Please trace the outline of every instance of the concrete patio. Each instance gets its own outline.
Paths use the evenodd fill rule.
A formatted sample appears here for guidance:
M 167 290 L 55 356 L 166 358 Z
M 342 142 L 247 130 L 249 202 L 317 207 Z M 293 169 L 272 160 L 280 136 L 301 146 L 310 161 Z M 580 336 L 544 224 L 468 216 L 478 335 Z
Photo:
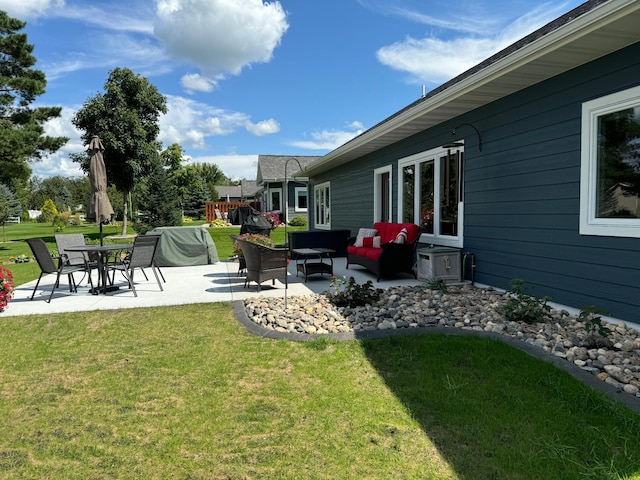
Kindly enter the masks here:
M 248 288 L 244 288 L 244 277 L 238 275 L 238 263 L 230 261 L 222 261 L 215 264 L 184 267 L 162 267 L 161 269 L 166 281 L 163 285 L 164 291 L 160 291 L 151 271 L 147 269 L 148 281 L 140 272 L 136 272 L 135 281 L 137 296 L 129 289 L 123 276 L 116 277 L 116 282 L 121 288 L 117 291 L 104 295 L 92 295 L 85 279 L 78 285 L 78 293 L 69 293 L 66 276 L 61 281 L 61 285 L 56 290 L 50 303 L 46 302 L 56 276 L 50 275 L 43 278 L 33 300 L 30 300 L 36 281 L 17 286 L 13 299 L 4 312 L 0 313 L 0 318 L 20 315 L 43 314 L 79 311 L 104 310 L 217 302 L 230 302 L 256 296 L 281 297 L 285 295 L 293 296 L 319 293 L 328 289 L 330 280 L 328 275 L 310 275 L 306 283 L 302 275 L 296 276 L 295 260 L 289 265 L 288 288 L 281 282 L 276 280 L 274 287 L 270 281 L 263 283 L 261 292 L 257 292 L 256 284 L 252 283 Z M 357 265 L 350 267 L 347 271 L 345 258 L 335 258 L 334 263 L 334 275 L 338 277 L 354 277 L 359 285 L 371 279 L 376 287 L 383 288 L 394 285 L 411 285 L 422 283 L 408 275 L 400 275 L 396 278 L 377 281 L 372 273 Z M 76 274 L 76 281 L 80 280 L 81 274 Z

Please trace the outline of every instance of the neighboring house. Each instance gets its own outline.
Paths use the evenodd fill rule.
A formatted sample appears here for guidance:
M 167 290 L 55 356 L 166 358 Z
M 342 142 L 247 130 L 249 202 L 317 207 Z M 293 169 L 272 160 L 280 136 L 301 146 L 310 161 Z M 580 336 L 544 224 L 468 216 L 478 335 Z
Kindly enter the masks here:
M 240 201 L 248 201 L 252 202 L 256 200 L 259 195 L 260 189 L 255 180 L 248 180 L 242 179 L 240 185 L 236 185 L 228 186 L 224 185 L 220 186 L 215 186 L 216 191 L 218 194 L 216 201 L 229 201 L 233 202 Z
M 307 166 L 322 157 L 316 156 L 258 155 L 257 182 L 262 189 L 262 195 L 263 211 L 273 211 L 279 213 L 283 222 L 289 221 L 293 216 L 302 215 L 307 216 L 308 203 L 307 182 L 307 176 L 304 171 Z
M 594 305 L 619 318 L 640 323 L 640 214 L 630 206 L 638 201 L 640 169 L 640 0 L 591 0 L 441 86 L 308 166 L 310 193 L 310 229 L 359 229 L 379 220 L 408 221 L 422 225 L 421 244 L 456 247 L 475 255 L 475 282 L 508 289 L 513 279 L 523 279 L 533 295 L 551 297 L 556 302 L 578 308 Z M 615 185 L 636 183 L 621 195 Z M 619 209 L 610 205 L 616 198 L 625 198 Z

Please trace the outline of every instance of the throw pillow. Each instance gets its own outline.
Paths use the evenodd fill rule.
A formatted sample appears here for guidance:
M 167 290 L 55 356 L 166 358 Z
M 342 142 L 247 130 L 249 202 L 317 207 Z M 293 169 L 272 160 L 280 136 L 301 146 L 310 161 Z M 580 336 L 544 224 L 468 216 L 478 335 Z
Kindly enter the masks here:
M 363 247 L 368 248 L 380 248 L 381 242 L 381 238 L 380 236 L 376 236 L 374 237 L 364 237 L 363 240 Z
M 380 236 L 377 236 L 373 237 L 373 248 L 381 248 L 381 238 Z
M 374 237 L 378 231 L 375 229 L 360 228 L 356 238 L 355 244 L 355 247 L 363 247 L 363 239 L 367 237 Z
M 406 228 L 402 228 L 400 232 L 398 234 L 395 240 L 395 243 L 402 244 L 407 243 L 408 233 Z

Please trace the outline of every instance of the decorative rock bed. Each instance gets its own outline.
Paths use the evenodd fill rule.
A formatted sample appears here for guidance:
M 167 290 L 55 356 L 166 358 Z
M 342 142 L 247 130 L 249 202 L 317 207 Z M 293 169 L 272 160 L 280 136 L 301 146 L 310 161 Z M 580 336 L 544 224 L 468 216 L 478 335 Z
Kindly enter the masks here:
M 500 309 L 508 299 L 507 293 L 465 285 L 451 287 L 444 293 L 421 286 L 393 287 L 383 291 L 378 302 L 360 307 L 335 307 L 325 294 L 288 297 L 286 312 L 283 298 L 258 297 L 245 300 L 245 307 L 248 318 L 265 329 L 288 333 L 329 334 L 355 331 L 405 329 L 434 326 L 440 326 L 495 333 L 512 337 L 539 347 L 555 356 L 570 362 L 630 395 L 640 397 L 640 333 L 622 322 L 608 325 L 612 333 L 606 338 L 589 335 L 583 322 L 563 310 L 551 310 L 550 319 L 543 323 L 528 324 L 506 320 Z

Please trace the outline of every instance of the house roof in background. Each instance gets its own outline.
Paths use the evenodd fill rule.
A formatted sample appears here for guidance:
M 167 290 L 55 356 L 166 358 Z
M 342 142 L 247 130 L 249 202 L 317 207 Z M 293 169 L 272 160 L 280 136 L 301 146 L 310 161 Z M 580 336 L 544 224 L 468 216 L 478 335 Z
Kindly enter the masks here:
M 284 181 L 286 177 L 292 180 L 294 177 L 303 178 L 308 177 L 304 171 L 312 163 L 321 158 L 320 156 L 303 156 L 281 155 L 259 155 L 258 160 L 257 179 L 257 183 Z M 302 173 L 295 160 L 297 160 L 302 168 Z M 287 170 L 285 173 L 285 165 Z
M 380 149 L 514 93 L 640 41 L 640 0 L 590 0 L 515 43 L 434 90 L 358 136 L 322 157 L 307 168 L 306 175 L 315 175 Z
M 261 187 L 257 185 L 256 180 L 246 180 L 242 179 L 240 185 L 233 185 L 229 186 L 225 185 L 215 186 L 216 192 L 217 190 L 219 200 L 226 200 L 227 194 L 231 198 L 237 199 L 250 198 L 254 198 L 259 191 L 261 191 Z

